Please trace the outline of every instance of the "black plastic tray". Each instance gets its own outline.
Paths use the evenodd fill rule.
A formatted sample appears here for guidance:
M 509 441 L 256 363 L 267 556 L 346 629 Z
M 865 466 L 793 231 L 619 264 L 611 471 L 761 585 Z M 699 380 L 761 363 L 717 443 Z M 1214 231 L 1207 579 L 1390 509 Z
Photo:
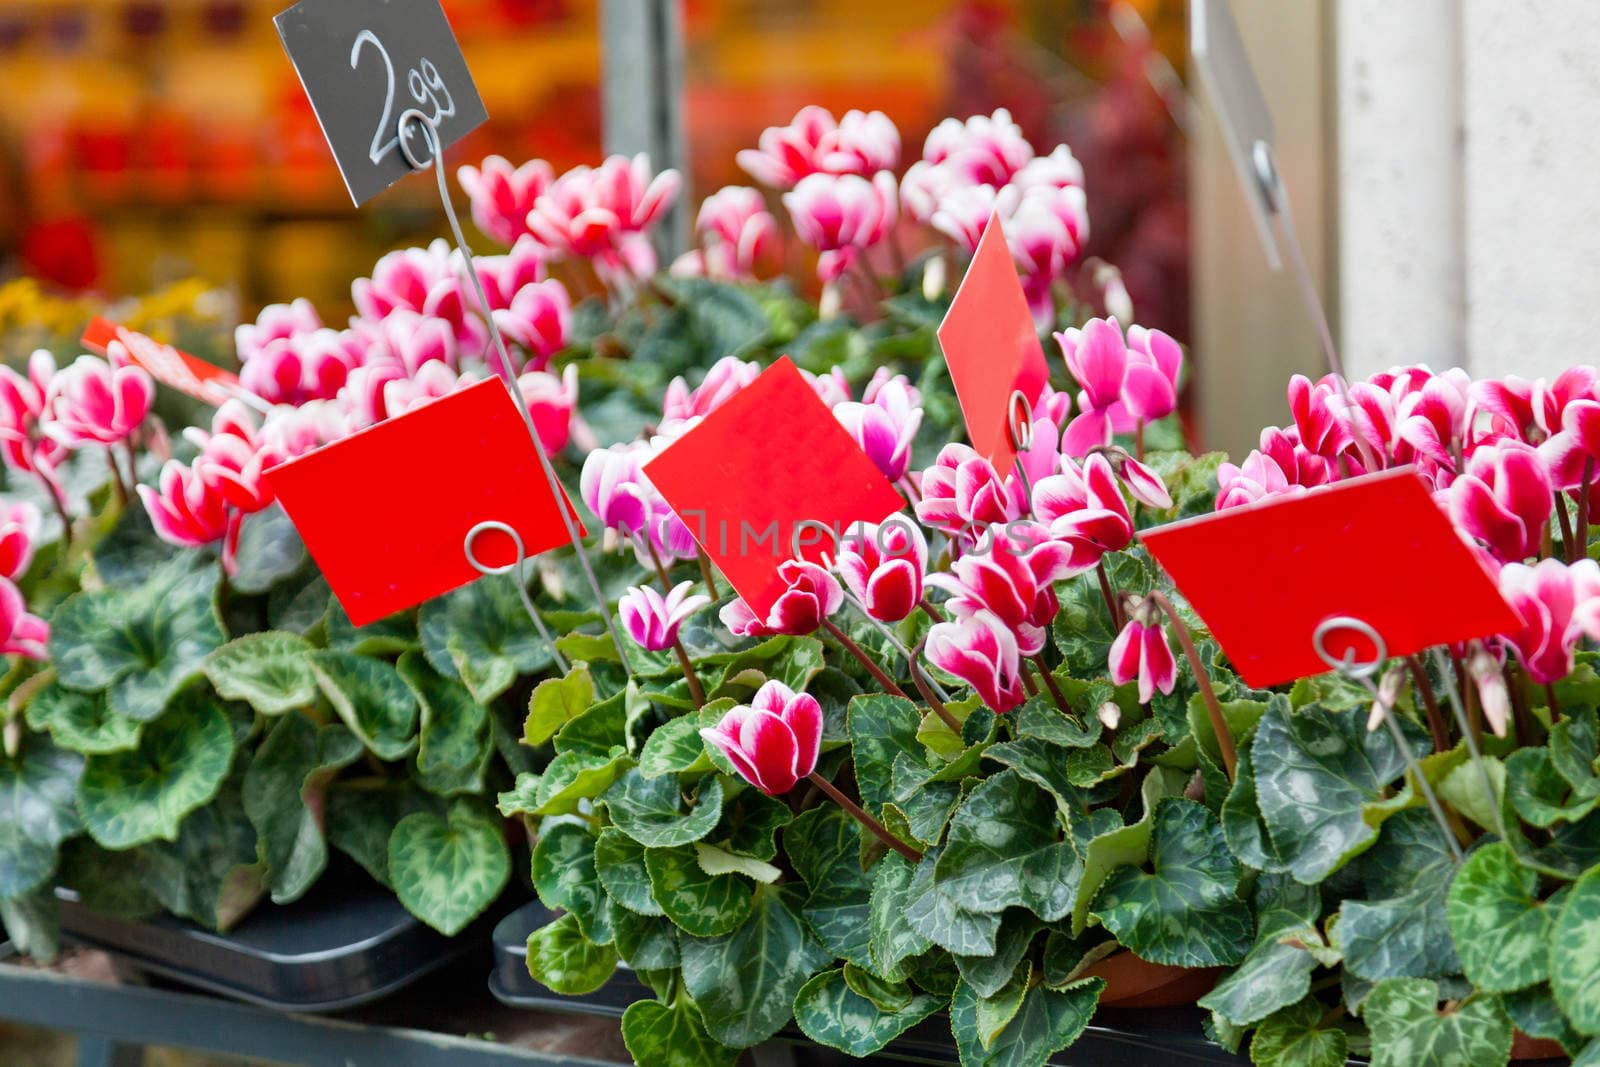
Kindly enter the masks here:
M 326 878 L 299 902 L 281 907 L 264 903 L 226 934 L 166 915 L 135 921 L 94 912 L 61 890 L 62 932 L 66 940 L 106 951 L 140 970 L 181 984 L 264 1007 L 297 1012 L 336 1012 L 381 999 L 442 966 L 484 949 L 495 923 L 521 894 L 507 899 L 458 935 L 447 939 L 409 914 L 389 890 L 364 877 Z
M 1203 1036 L 1201 1028 L 1202 1011 L 1192 1009 L 1105 1009 L 1098 1013 L 1085 1034 L 1068 1050 L 1047 1061 L 1050 1067 L 1130 1067 L 1141 1064 L 1180 1065 L 1248 1065 L 1249 1059 L 1231 1054 Z M 536 901 L 510 913 L 496 926 L 493 937 L 497 962 L 488 982 L 492 995 L 505 1005 L 549 1011 L 619 1017 L 628 1004 L 654 994 L 625 967 L 619 967 L 612 979 L 594 993 L 577 997 L 559 996 L 530 977 L 525 960 L 527 936 L 556 916 Z M 776 1039 L 793 1043 L 797 1067 L 839 1067 L 852 1063 L 957 1065 L 947 1017 L 941 1013 L 912 1028 L 866 1061 L 852 1059 L 835 1050 L 814 1044 L 793 1026 L 779 1033 Z

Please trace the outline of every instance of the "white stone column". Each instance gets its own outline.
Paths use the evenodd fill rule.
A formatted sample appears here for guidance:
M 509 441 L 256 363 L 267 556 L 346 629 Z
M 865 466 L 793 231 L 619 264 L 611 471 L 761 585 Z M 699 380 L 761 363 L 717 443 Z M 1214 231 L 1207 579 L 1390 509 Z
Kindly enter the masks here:
M 1553 375 L 1572 363 L 1600 361 L 1595 340 L 1600 314 L 1600 4 L 1590 0 L 1464 0 L 1463 48 L 1466 293 L 1471 370 L 1476 374 Z
M 1336 7 L 1339 259 L 1342 357 L 1351 376 L 1362 376 L 1396 365 L 1424 362 L 1435 368 L 1467 364 L 1466 290 L 1461 99 L 1460 0 L 1339 0 Z

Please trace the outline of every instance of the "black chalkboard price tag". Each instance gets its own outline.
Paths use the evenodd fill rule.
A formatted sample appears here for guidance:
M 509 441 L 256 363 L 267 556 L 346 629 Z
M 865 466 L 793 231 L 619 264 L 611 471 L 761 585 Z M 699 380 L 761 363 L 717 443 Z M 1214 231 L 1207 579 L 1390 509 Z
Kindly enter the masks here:
M 307 93 L 351 195 L 358 206 L 414 170 L 400 144 L 402 116 L 415 109 L 434 123 L 443 147 L 448 147 L 487 120 L 487 113 L 439 0 L 302 0 L 273 19 L 285 49 Z M 433 154 L 423 122 L 408 121 L 404 132 L 413 156 L 424 162 Z

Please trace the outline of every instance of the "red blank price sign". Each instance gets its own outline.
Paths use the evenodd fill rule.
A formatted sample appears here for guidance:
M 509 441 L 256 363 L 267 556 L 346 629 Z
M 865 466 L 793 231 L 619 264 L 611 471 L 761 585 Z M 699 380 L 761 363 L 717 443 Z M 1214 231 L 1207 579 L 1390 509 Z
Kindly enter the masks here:
M 267 479 L 353 624 L 361 626 L 468 583 L 480 575 L 464 554 L 467 534 L 480 522 L 501 522 L 517 531 L 529 556 L 569 542 L 558 508 L 572 506 L 563 498 L 558 502 L 542 472 L 532 441 L 507 389 L 499 379 L 488 379 L 266 471 Z M 490 529 L 474 540 L 473 551 L 479 561 L 492 568 L 516 562 L 515 544 L 507 534 Z
M 784 589 L 776 568 L 795 556 L 796 528 L 809 521 L 843 533 L 855 522 L 878 522 L 904 507 L 904 501 L 840 424 L 786 356 L 647 464 L 644 472 L 751 608 L 763 618 Z M 809 529 L 799 537 L 802 557 L 816 561 L 834 549 L 830 537 Z
M 1366 622 L 1382 639 L 1390 656 L 1407 656 L 1432 646 L 1516 629 L 1518 618 L 1499 594 L 1495 582 L 1459 536 L 1411 467 L 1350 480 L 1294 497 L 1272 499 L 1147 531 L 1140 538 L 1205 622 L 1247 684 L 1260 689 L 1328 670 L 1314 647 L 1313 633 L 1327 620 L 1343 616 Z M 1371 644 L 1348 630 L 1330 633 L 1326 649 L 1336 657 L 1353 650 L 1358 660 L 1371 659 Z
M 1010 435 L 1012 393 L 1020 390 L 1031 406 L 1037 403 L 1048 380 L 1048 370 L 1022 285 L 999 219 L 997 214 L 990 218 L 954 300 L 937 333 L 962 410 L 972 447 L 1004 476 L 1010 472 L 1017 454 Z

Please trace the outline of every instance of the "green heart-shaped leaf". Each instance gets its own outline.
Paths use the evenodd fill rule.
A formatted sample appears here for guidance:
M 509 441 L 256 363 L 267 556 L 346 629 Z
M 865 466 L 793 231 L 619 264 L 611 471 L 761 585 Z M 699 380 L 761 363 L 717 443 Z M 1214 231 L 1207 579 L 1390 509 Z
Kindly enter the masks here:
M 1188 777 L 1181 772 L 1157 765 L 1147 774 L 1141 786 L 1142 816 L 1136 823 L 1121 826 L 1115 812 L 1099 808 L 1094 814 L 1104 811 L 1109 818 L 1103 826 L 1096 820 L 1085 820 L 1081 836 L 1078 822 L 1074 823 L 1074 838 L 1083 857 L 1083 870 L 1072 912 L 1072 934 L 1077 937 L 1086 928 L 1096 894 L 1112 871 L 1125 866 L 1144 864 L 1148 858 L 1150 841 L 1156 808 L 1161 798 L 1181 793 Z
M 1396 814 L 1383 824 L 1378 844 L 1362 858 L 1367 899 L 1345 901 L 1339 914 L 1338 939 L 1348 972 L 1369 980 L 1391 977 L 1439 977 L 1460 972 L 1460 964 L 1451 942 L 1445 899 L 1458 866 L 1437 824 L 1425 810 L 1413 809 Z
M 417 651 L 403 653 L 397 664 L 398 673 L 414 695 L 420 707 L 419 738 L 415 761 L 418 784 L 442 796 L 481 793 L 484 775 L 494 750 L 489 710 L 475 700 L 465 686 L 434 671 Z
M 645 848 L 617 829 L 608 827 L 602 831 L 595 845 L 593 860 L 598 878 L 609 895 L 622 907 L 644 916 L 662 916 L 663 912 L 660 904 L 655 901 L 645 860 Z
M 748 919 L 733 932 L 715 938 L 683 937 L 681 946 L 683 982 L 701 1009 L 708 1032 L 720 1043 L 737 1048 L 749 1047 L 772 1036 L 790 1019 L 796 995 L 809 979 L 832 960 L 831 954 L 816 940 L 798 913 L 793 890 L 775 886 L 757 887 Z
M 105 692 L 85 693 L 72 690 L 52 682 L 39 691 L 27 705 L 26 720 L 34 731 L 47 731 L 58 745 L 86 755 L 130 750 L 137 745 L 142 723 L 111 711 Z
M 160 715 L 171 698 L 198 672 L 207 656 L 226 640 L 212 604 L 215 574 L 190 574 L 174 567 L 162 569 L 143 585 L 132 589 L 111 588 L 76 594 L 60 606 L 53 620 L 50 645 L 51 657 L 61 684 L 82 691 L 109 690 L 109 707 L 118 714 L 147 722 Z
M 539 683 L 532 695 L 524 730 L 524 743 L 534 746 L 541 745 L 552 738 L 558 730 L 594 704 L 595 691 L 588 664 L 579 662 L 563 678 L 548 678 Z
M 1535 826 L 1548 827 L 1560 822 L 1575 822 L 1592 812 L 1600 802 L 1600 793 L 1574 788 L 1569 780 L 1558 771 L 1552 757 L 1551 750 L 1543 748 L 1524 748 L 1512 753 L 1506 760 L 1507 794 L 1519 817 Z
M 801 912 L 820 940 L 836 956 L 861 966 L 870 966 L 869 947 L 869 880 L 860 863 L 861 832 L 859 824 L 836 807 L 817 807 L 802 813 L 783 829 L 784 850 L 792 867 L 809 889 Z
M 142 885 L 167 911 L 217 930 L 228 930 L 255 907 L 264 892 L 263 868 L 256 851 L 256 835 L 243 809 L 237 776 L 224 783 L 214 800 L 186 817 L 175 841 L 156 841 L 137 850 L 137 874 Z
M 532 855 L 532 878 L 540 898 L 547 907 L 573 913 L 586 937 L 597 943 L 608 943 L 611 939 L 609 902 L 596 873 L 596 837 L 585 827 L 572 823 L 548 824 L 542 829 Z
M 1308 997 L 1278 1011 L 1262 1023 L 1252 1040 L 1250 1052 L 1252 1062 L 1260 1067 L 1343 1067 L 1348 1057 L 1348 1039 L 1343 1031 L 1332 1025 L 1324 1026 L 1321 1022 L 1327 1014 L 1325 1007 L 1318 1001 Z
M 237 638 L 213 652 L 206 659 L 202 668 L 219 694 L 228 699 L 246 701 L 263 714 L 273 715 L 311 704 L 316 699 L 317 687 L 307 658 L 313 647 L 299 635 L 280 631 L 266 631 Z
M 1069 842 L 1055 840 L 1058 830 L 1054 805 L 1037 788 L 1009 769 L 982 782 L 959 807 L 950 823 L 947 841 L 934 872 L 935 882 L 959 907 L 978 912 L 1000 912 L 1013 905 L 1027 908 L 1046 921 L 1055 921 L 1070 912 L 1082 865 Z
M 361 756 L 361 742 L 340 723 L 319 728 L 300 712 L 289 712 L 276 720 L 253 757 L 243 779 L 242 798 L 245 811 L 260 838 L 260 852 L 267 866 L 269 886 L 274 903 L 290 903 L 303 895 L 327 867 L 327 847 L 321 819 L 324 787 L 337 771 Z
M 896 756 L 903 754 L 919 765 L 925 761 L 924 749 L 916 738 L 921 719 L 915 704 L 906 699 L 879 694 L 867 694 L 851 699 L 848 715 L 848 727 L 854 761 L 854 768 L 862 805 L 868 812 L 879 813 L 884 804 L 893 800 L 893 770 Z
M 1550 984 L 1557 1001 L 1575 1028 L 1584 1034 L 1600 1036 L 1600 867 L 1592 867 L 1570 887 L 1567 898 L 1552 926 L 1550 937 Z
M 397 896 L 410 912 L 446 936 L 455 935 L 496 900 L 510 877 L 510 858 L 498 821 L 481 812 L 469 801 L 457 800 L 444 817 L 421 811 L 407 816 L 396 826 L 388 844 L 388 871 Z
M 267 508 L 247 517 L 241 527 L 236 554 L 237 570 L 230 578 L 230 583 L 241 592 L 249 594 L 266 593 L 273 585 L 295 573 L 307 559 L 307 551 L 296 528 L 280 505 L 275 503 Z
M 1239 962 L 1252 945 L 1252 917 L 1237 896 L 1240 869 L 1228 851 L 1218 821 L 1207 809 L 1191 801 L 1169 797 L 1158 802 L 1150 842 L 1150 873 L 1134 866 L 1120 867 L 1108 877 L 1095 899 L 1094 914 L 1121 943 L 1149 962 L 1191 967 L 1226 965 Z
M 567 914 L 533 932 L 527 941 L 527 966 L 532 977 L 555 992 L 565 995 L 579 995 L 592 992 L 606 983 L 616 969 L 617 953 L 610 945 L 598 945 L 585 938 L 573 914 Z
M 398 760 L 409 754 L 414 743 L 418 712 L 417 700 L 397 670 L 386 662 L 350 653 L 323 651 L 309 654 L 310 668 L 318 686 L 343 721 L 373 754 L 383 760 Z
M 679 783 L 673 776 L 648 779 L 632 768 L 605 792 L 603 799 L 616 827 L 646 847 L 657 848 L 688 844 L 704 837 L 716 826 L 721 813 L 723 798 L 720 781 L 714 776 L 703 779 L 689 811 L 684 813 Z
M 511 686 L 517 676 L 538 673 L 552 665 L 550 652 L 528 619 L 511 575 L 489 576 L 422 604 L 419 614 L 419 635 L 428 661 L 441 675 L 463 681 L 479 702 L 487 704 Z
M 640 773 L 649 779 L 677 773 L 710 771 L 712 766 L 699 731 L 699 717 L 687 715 L 672 720 L 659 727 L 649 736 L 640 752 L 639 765 Z M 733 700 L 716 701 L 724 712 L 733 706 Z
M 612 910 L 616 952 L 635 971 L 672 969 L 679 966 L 678 929 L 663 917 L 646 916 L 615 906 Z
M 989 955 L 995 952 L 1000 920 L 999 912 L 976 911 L 964 907 L 953 898 L 936 876 L 937 864 L 940 858 L 940 849 L 929 849 L 896 901 L 903 916 L 904 923 L 920 937 L 957 955 Z M 874 915 L 879 907 L 879 892 L 875 878 L 874 895 Z M 879 865 L 889 861 L 891 857 L 886 856 Z
M 847 984 L 842 970 L 830 970 L 814 976 L 800 990 L 794 1004 L 795 1022 L 811 1040 L 858 1058 L 869 1056 L 883 1048 L 888 1042 L 941 1007 L 939 998 L 926 994 L 916 994 L 904 1007 L 892 1012 L 883 1012 L 872 1001 L 852 990 Z
M 380 884 L 392 888 L 389 867 L 389 841 L 400 820 L 416 812 L 427 812 L 442 818 L 447 810 L 443 800 L 418 788 L 408 780 L 390 780 L 375 788 L 371 783 L 334 784 L 328 791 L 326 799 L 326 832 L 329 843 L 352 858 Z
M 641 1000 L 629 1005 L 622 1016 L 621 1029 L 624 1042 L 636 1063 L 662 1067 L 731 1067 L 738 1055 L 737 1051 L 718 1044 L 707 1033 L 698 1009 L 690 999 L 680 997 L 671 1006 L 655 1001 Z
M 1387 730 L 1367 732 L 1364 711 L 1332 712 L 1310 705 L 1292 713 L 1279 702 L 1261 718 L 1251 747 L 1258 806 L 1275 848 L 1296 878 L 1308 884 L 1319 882 L 1377 840 L 1377 827 L 1397 806 L 1382 803 L 1386 789 L 1405 771 L 1405 760 Z M 1428 751 L 1428 740 L 1409 720 L 1399 719 L 1414 752 L 1421 756 Z
M 1513 1027 L 1498 999 L 1491 996 L 1472 997 L 1445 1011 L 1439 1010 L 1440 994 L 1436 983 L 1426 979 L 1392 978 L 1377 982 L 1363 1004 L 1362 1014 L 1372 1036 L 1372 1067 L 1442 1067 L 1449 1064 L 1504 1064 L 1509 1058 Z
M 670 920 L 687 933 L 704 937 L 712 937 L 728 933 L 740 925 L 749 915 L 753 893 L 751 882 L 735 873 L 709 873 L 703 868 L 693 847 L 681 846 L 673 848 L 651 848 L 646 850 L 645 861 L 651 884 L 653 897 Z
M 1094 1012 L 1104 981 L 1092 978 L 1057 992 L 1038 985 L 1028 989 L 1007 1023 L 984 1045 L 979 1017 L 980 999 L 964 981 L 957 985 L 950 1007 L 950 1026 L 964 1067 L 1042 1067 L 1053 1054 L 1070 1046 L 1082 1034 Z
M 1323 947 L 1323 938 L 1315 926 L 1322 905 L 1316 887 L 1304 887 L 1285 874 L 1267 874 L 1258 879 L 1255 894 L 1257 925 L 1257 941 L 1241 964 L 1197 1003 L 1233 1025 L 1243 1027 L 1253 1024 L 1303 999 L 1310 992 L 1311 976 L 1319 962 L 1308 946 Z
M 33 737 L 14 760 L 0 752 L 0 810 L 8 814 L 0 820 L 0 899 L 19 897 L 45 883 L 56 867 L 58 846 L 82 828 L 73 798 L 85 766 L 82 755 L 62 750 L 43 737 Z
M 78 786 L 78 805 L 86 830 L 103 847 L 120 850 L 157 840 L 175 841 L 185 816 L 213 799 L 230 769 L 235 749 L 234 731 L 223 708 L 203 683 L 184 691 L 166 714 L 145 726 L 135 750 L 89 756 Z
M 1460 867 L 1449 887 L 1447 905 L 1448 922 L 1463 969 L 1476 987 L 1491 992 L 1510 992 L 1544 981 L 1549 977 L 1548 935 L 1553 913 L 1538 899 L 1539 875 L 1519 864 L 1508 845 L 1494 841 L 1476 850 Z

